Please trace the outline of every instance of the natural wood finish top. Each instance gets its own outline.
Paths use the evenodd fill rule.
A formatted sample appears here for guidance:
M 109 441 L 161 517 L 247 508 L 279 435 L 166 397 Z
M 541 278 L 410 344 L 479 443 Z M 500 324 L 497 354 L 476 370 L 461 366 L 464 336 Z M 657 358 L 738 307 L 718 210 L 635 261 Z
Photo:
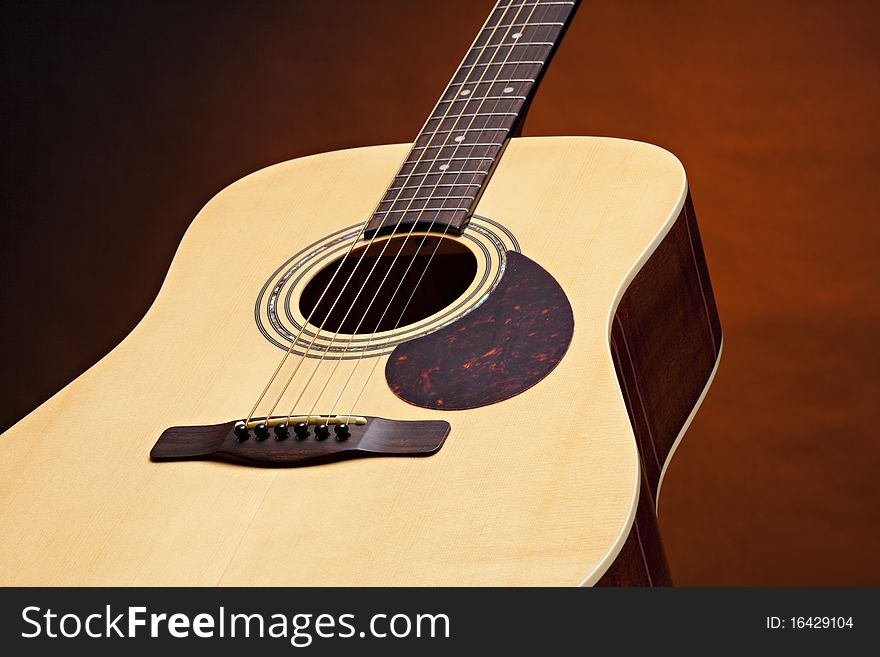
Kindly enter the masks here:
M 624 286 L 678 214 L 687 187 L 681 163 L 661 148 L 629 141 L 593 138 L 513 139 L 479 205 L 478 212 L 504 224 L 519 238 L 524 253 L 548 270 L 568 294 L 575 317 L 574 337 L 565 358 L 547 378 L 515 398 L 476 410 L 441 414 L 453 427 L 442 449 L 434 456 L 417 459 L 374 458 L 292 470 L 266 470 L 209 462 L 150 463 L 149 454 L 157 436 L 169 426 L 216 423 L 245 413 L 281 355 L 254 327 L 253 304 L 263 282 L 296 249 L 367 215 L 410 145 L 352 149 L 294 160 L 256 172 L 222 191 L 205 206 L 185 235 L 158 298 L 143 320 L 115 350 L 0 438 L 0 584 L 174 584 L 178 585 L 437 584 L 573 585 L 594 582 L 614 558 L 630 528 L 638 494 L 639 469 L 636 448 L 609 351 L 609 321 Z M 405 405 L 377 378 L 356 412 L 398 419 L 438 419 L 438 411 Z M 246 246 L 259 244 L 259 253 L 242 258 Z

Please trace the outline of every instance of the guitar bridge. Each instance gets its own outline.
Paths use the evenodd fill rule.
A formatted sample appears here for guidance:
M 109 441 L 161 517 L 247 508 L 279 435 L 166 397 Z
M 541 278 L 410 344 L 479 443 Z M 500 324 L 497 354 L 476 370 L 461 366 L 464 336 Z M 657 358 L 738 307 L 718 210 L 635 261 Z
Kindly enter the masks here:
M 150 453 L 151 461 L 215 460 L 260 467 L 300 467 L 350 459 L 384 456 L 424 457 L 434 454 L 441 448 L 451 428 L 447 421 L 402 421 L 373 417 L 351 416 L 331 417 L 328 423 L 326 415 L 318 425 L 319 417 L 271 417 L 263 423 L 248 423 L 233 421 L 215 425 L 170 427 L 161 434 Z M 296 420 L 294 432 L 278 431 L 278 426 L 285 426 L 288 420 Z M 344 432 L 337 431 L 334 438 L 329 435 L 328 424 L 344 428 Z M 276 428 L 273 436 L 269 434 L 268 427 Z

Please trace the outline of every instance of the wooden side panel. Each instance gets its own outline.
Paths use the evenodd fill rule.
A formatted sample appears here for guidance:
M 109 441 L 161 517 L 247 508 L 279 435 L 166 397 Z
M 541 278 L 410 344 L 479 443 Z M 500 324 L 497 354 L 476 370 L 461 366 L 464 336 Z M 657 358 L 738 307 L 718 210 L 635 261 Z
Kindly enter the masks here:
M 656 499 L 662 471 L 679 435 L 711 376 L 721 348 L 721 330 L 691 199 L 689 194 L 677 221 L 629 286 L 616 311 L 611 332 L 611 348 L 617 374 L 639 449 L 642 471 L 642 490 L 634 526 L 618 558 L 598 583 L 604 585 L 658 586 L 671 584 L 656 520 Z
M 672 583 L 659 530 L 652 496 L 648 487 L 643 467 L 640 496 L 633 527 L 621 551 L 610 568 L 595 585 L 598 586 L 639 586 L 643 587 L 670 586 Z

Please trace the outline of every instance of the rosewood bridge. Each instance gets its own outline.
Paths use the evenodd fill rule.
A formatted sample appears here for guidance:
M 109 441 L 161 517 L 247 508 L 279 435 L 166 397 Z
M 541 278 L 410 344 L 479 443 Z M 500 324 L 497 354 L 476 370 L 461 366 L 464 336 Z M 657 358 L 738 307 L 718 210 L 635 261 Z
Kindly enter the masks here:
M 162 433 L 150 453 L 151 461 L 215 460 L 260 467 L 300 467 L 351 459 L 384 456 L 424 457 L 434 454 L 441 448 L 450 430 L 450 424 L 445 421 L 401 421 L 375 417 L 347 416 L 330 417 L 329 423 L 337 429 L 335 438 L 329 439 L 327 416 L 293 417 L 271 417 L 260 432 L 241 421 L 232 421 L 216 425 L 171 427 Z M 296 420 L 293 435 L 288 431 L 277 430 L 289 420 Z M 271 437 L 267 425 L 276 429 Z

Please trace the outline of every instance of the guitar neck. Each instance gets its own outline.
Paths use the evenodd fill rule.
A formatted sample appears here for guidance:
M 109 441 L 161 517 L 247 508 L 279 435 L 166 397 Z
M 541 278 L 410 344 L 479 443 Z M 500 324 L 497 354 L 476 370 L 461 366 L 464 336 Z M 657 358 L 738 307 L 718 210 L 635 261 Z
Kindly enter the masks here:
M 412 229 L 458 235 L 463 230 L 508 140 L 521 122 L 530 101 L 577 7 L 578 1 L 524 0 L 500 0 L 495 6 L 420 132 L 412 148 L 365 229 L 365 237 L 386 233 L 405 234 Z

